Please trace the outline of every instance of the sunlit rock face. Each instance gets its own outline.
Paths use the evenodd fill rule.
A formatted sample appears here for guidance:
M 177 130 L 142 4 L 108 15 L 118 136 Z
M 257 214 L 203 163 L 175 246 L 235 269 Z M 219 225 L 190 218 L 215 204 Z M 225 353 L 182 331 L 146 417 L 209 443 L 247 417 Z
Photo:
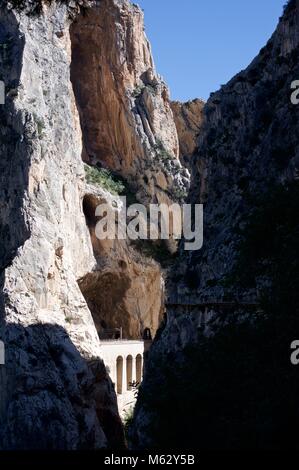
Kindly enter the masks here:
M 112 197 L 86 185 L 83 161 L 107 168 L 127 181 L 139 202 L 171 202 L 184 199 L 191 178 L 179 161 L 179 144 L 166 84 L 156 73 L 149 45 L 143 30 L 143 15 L 140 9 L 124 0 L 42 2 L 33 0 L 21 2 L 15 0 L 1 4 L 0 49 L 0 74 L 6 85 L 6 104 L 1 109 L 0 209 L 1 337 L 5 344 L 6 364 L 0 371 L 0 449 L 87 449 L 124 446 L 123 431 L 118 412 L 115 391 L 101 358 L 99 334 L 108 327 L 121 327 L 126 338 L 140 338 L 147 328 L 154 337 L 164 312 L 164 282 L 160 265 L 145 257 L 125 241 L 104 242 L 96 239 L 89 212 L 97 204 Z
M 179 146 L 177 133 L 170 104 L 168 87 L 155 70 L 150 45 L 144 33 L 143 14 L 139 7 L 124 0 L 103 0 L 76 19 L 71 28 L 72 48 L 72 59 L 71 76 L 82 125 L 83 135 L 83 160 L 93 164 L 97 163 L 118 173 L 127 179 L 137 194 L 137 198 L 145 202 L 163 202 L 168 203 L 177 198 L 177 193 L 188 190 L 189 178 L 179 161 Z
M 76 281 L 89 272 L 96 263 L 82 205 L 85 186 L 83 163 L 81 157 L 81 130 L 70 78 L 71 46 L 69 32 L 70 21 L 67 6 L 53 4 L 45 8 L 42 15 L 32 16 L 1 6 L 1 22 L 0 33 L 1 75 L 5 80 L 7 95 L 6 105 L 1 107 L 0 220 L 1 244 L 0 258 L 1 274 L 1 339 L 5 342 L 6 364 L 1 368 L 0 449 L 44 448 L 63 449 L 100 448 L 110 445 L 121 446 L 123 442 L 122 429 L 118 414 L 114 389 L 100 358 L 99 340 L 92 316 Z
M 241 259 L 243 242 L 248 242 L 247 225 L 250 216 L 263 208 L 267 214 L 269 199 L 278 188 L 285 194 L 298 183 L 299 154 L 298 107 L 291 103 L 291 82 L 299 78 L 299 1 L 290 0 L 273 36 L 252 63 L 218 91 L 212 94 L 204 108 L 204 118 L 200 129 L 190 199 L 204 204 L 204 244 L 202 250 L 188 254 L 183 251 L 169 283 L 169 305 L 166 319 L 149 354 L 144 382 L 137 403 L 132 438 L 133 445 L 140 448 L 199 446 L 210 449 L 264 448 L 297 447 L 289 431 L 285 438 L 284 416 L 295 416 L 294 429 L 298 426 L 297 400 L 292 401 L 292 390 L 297 390 L 296 372 L 288 365 L 288 338 L 293 338 L 287 323 L 292 320 L 298 329 L 298 302 L 289 311 L 283 303 L 275 305 L 275 298 L 296 298 L 296 289 L 285 287 L 286 293 L 281 294 L 283 281 L 272 295 L 269 316 L 274 315 L 274 328 L 264 331 L 262 323 L 265 305 L 261 294 L 268 292 L 270 279 L 261 274 L 266 266 L 272 266 L 276 276 L 282 280 L 287 275 L 288 267 L 279 272 L 284 263 L 275 265 L 268 255 L 243 285 L 233 278 L 236 262 L 243 262 L 244 269 L 265 252 L 275 253 L 277 247 L 282 261 L 287 252 L 293 270 L 288 278 L 292 282 L 298 278 L 296 249 L 291 255 L 287 251 L 292 239 L 297 239 L 298 227 L 295 214 L 291 219 L 289 228 L 280 222 L 278 211 L 272 206 L 272 219 L 278 219 L 275 235 L 268 233 L 263 240 L 258 239 L 260 227 L 267 233 L 262 216 L 255 222 L 253 236 L 259 241 L 251 244 L 245 258 Z M 278 369 L 286 381 L 280 392 L 289 398 L 282 403 L 278 394 L 274 393 Z M 289 230 L 285 243 L 275 246 L 282 230 Z M 295 203 L 289 195 L 289 201 L 284 210 L 286 215 Z M 276 206 L 280 206 L 282 198 L 276 198 Z M 210 339 L 211 326 L 215 335 Z M 274 351 L 270 361 L 268 351 Z
M 153 338 L 159 326 L 164 310 L 164 281 L 160 265 L 151 258 L 145 256 L 126 240 L 102 240 L 97 237 L 96 232 L 97 219 L 94 215 L 96 207 L 100 204 L 107 204 L 113 211 L 118 212 L 113 208 L 120 204 L 120 199 L 99 188 L 89 185 L 84 200 L 84 209 L 87 225 L 89 229 L 95 258 L 97 263 L 93 270 L 79 280 L 79 285 L 92 314 L 98 332 L 101 338 L 107 330 L 122 328 L 122 337 L 126 339 L 142 339 L 145 329 L 149 329 Z
M 176 101 L 171 102 L 171 106 L 178 134 L 179 142 L 179 153 L 182 164 L 188 167 L 190 166 L 190 161 L 197 149 L 199 136 L 204 117 L 203 111 L 205 103 L 203 100 L 197 99 L 183 103 Z
M 167 85 L 155 71 L 150 45 L 144 33 L 143 13 L 137 6 L 125 1 L 104 1 L 94 3 L 93 7 L 77 17 L 70 28 L 72 47 L 71 78 L 79 112 L 83 136 L 82 158 L 89 164 L 107 168 L 127 181 L 137 200 L 147 204 L 151 202 L 171 204 L 188 191 L 190 175 L 181 165 L 178 158 L 179 147 L 177 133 L 170 104 Z M 154 337 L 163 312 L 164 296 L 164 280 L 159 264 L 144 257 L 125 241 L 104 242 L 97 240 L 95 233 L 96 219 L 88 223 L 97 266 L 93 271 L 80 279 L 80 287 L 92 312 L 98 332 L 107 329 L 122 327 L 124 338 L 142 338 L 143 331 L 148 327 Z M 95 213 L 96 204 L 114 199 L 108 194 L 102 196 L 97 193 L 97 188 L 93 188 L 93 193 L 85 195 L 86 211 Z

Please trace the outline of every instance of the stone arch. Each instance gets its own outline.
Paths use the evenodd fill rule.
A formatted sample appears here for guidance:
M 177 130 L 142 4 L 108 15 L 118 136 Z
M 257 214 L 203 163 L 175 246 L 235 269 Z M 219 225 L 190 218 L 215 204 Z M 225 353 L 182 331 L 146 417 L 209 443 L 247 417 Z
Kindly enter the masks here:
M 83 210 L 86 220 L 87 225 L 90 229 L 96 225 L 97 219 L 95 215 L 96 208 L 99 204 L 97 197 L 91 194 L 85 194 L 83 200 Z
M 142 377 L 142 355 L 140 354 L 139 353 L 136 357 L 136 381 L 139 383 L 141 383 Z
M 117 394 L 122 394 L 123 392 L 123 360 L 122 356 L 118 356 L 116 360 L 116 388 Z
M 127 386 L 127 390 L 131 390 L 131 386 L 133 373 L 133 359 L 132 355 L 128 355 L 126 359 L 126 368 Z
M 96 225 L 99 219 L 95 214 L 96 212 L 96 208 L 101 204 L 107 202 L 101 198 L 97 197 L 92 194 L 85 194 L 83 200 L 83 210 L 85 217 L 87 226 L 89 230 L 92 246 L 95 257 L 100 256 L 103 252 L 103 241 L 98 239 L 96 235 Z

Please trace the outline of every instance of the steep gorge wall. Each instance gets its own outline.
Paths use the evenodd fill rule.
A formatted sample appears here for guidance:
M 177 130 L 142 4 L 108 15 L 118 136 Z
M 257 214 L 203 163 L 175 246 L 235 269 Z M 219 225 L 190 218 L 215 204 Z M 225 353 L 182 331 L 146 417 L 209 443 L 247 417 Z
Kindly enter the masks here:
M 200 99 L 194 99 L 194 100 L 183 103 L 176 101 L 171 102 L 171 106 L 178 134 L 179 142 L 179 153 L 182 164 L 188 167 L 190 166 L 190 161 L 198 148 L 198 140 L 203 120 L 204 101 Z
M 120 204 L 119 198 L 98 187 L 88 185 L 86 194 L 84 198 L 84 210 L 97 264 L 94 270 L 79 280 L 79 285 L 82 292 L 92 313 L 100 337 L 105 334 L 105 330 L 122 328 L 123 339 L 141 339 L 145 329 L 149 329 L 153 338 L 159 326 L 164 308 L 164 277 L 160 264 L 151 258 L 145 256 L 126 240 L 99 240 L 95 234 L 97 219 L 95 215 L 95 209 L 101 203 L 109 204 L 110 210 L 114 210 L 117 218 L 117 210 L 115 206 Z
M 132 433 L 133 446 L 141 448 L 190 447 L 207 449 L 268 448 L 296 448 L 298 418 L 297 407 L 298 379 L 288 357 L 289 345 L 298 326 L 298 265 L 297 261 L 298 239 L 298 166 L 299 162 L 298 107 L 291 103 L 291 83 L 299 77 L 299 2 L 291 0 L 288 5 L 275 33 L 254 61 L 219 91 L 212 94 L 204 109 L 204 118 L 198 142 L 198 151 L 190 196 L 192 201 L 204 203 L 204 245 L 202 250 L 188 254 L 183 252 L 169 282 L 167 317 L 148 356 L 144 381 L 139 394 Z M 234 270 L 239 264 L 242 268 L 238 276 Z M 245 272 L 251 275 L 244 279 Z
M 72 60 L 71 75 L 81 120 L 83 133 L 83 159 L 90 164 L 98 164 L 115 172 L 125 178 L 137 194 L 137 198 L 143 202 L 165 202 L 170 204 L 172 200 L 177 198 L 176 194 L 189 188 L 189 175 L 181 166 L 178 158 L 179 146 L 177 133 L 170 104 L 168 87 L 155 70 L 150 45 L 144 33 L 144 23 L 143 14 L 139 7 L 123 0 L 103 0 L 77 18 L 71 26 L 72 50 Z
M 90 165 L 102 166 L 123 177 L 142 202 L 172 202 L 183 197 L 189 185 L 189 173 L 181 167 L 178 157 L 178 138 L 170 106 L 167 86 L 155 71 L 149 45 L 143 33 L 143 18 L 140 10 L 125 0 L 101 1 L 14 1 L 3 4 L 0 10 L 0 77 L 6 83 L 7 101 L 1 108 L 1 204 L 0 209 L 1 325 L 0 338 L 5 342 L 6 364 L 0 371 L 0 449 L 79 449 L 123 446 L 123 432 L 118 413 L 115 392 L 100 356 L 98 335 L 102 329 L 122 326 L 125 337 L 138 339 L 147 327 L 155 334 L 163 314 L 164 283 L 160 265 L 144 257 L 125 242 L 100 242 L 94 235 L 94 204 L 105 201 L 112 203 L 114 197 L 100 188 L 86 185 L 83 159 Z
M 155 70 L 150 45 L 144 33 L 143 13 L 140 8 L 125 1 L 105 1 L 97 2 L 74 21 L 70 29 L 72 49 L 71 78 L 78 108 L 83 136 L 83 148 L 82 157 L 89 165 L 106 168 L 125 179 L 136 199 L 144 203 L 162 203 L 171 204 L 185 195 L 189 185 L 189 172 L 181 166 L 178 158 L 179 146 L 177 132 L 170 104 L 167 85 Z M 146 259 L 125 242 L 99 243 L 94 234 L 94 228 L 89 227 L 98 266 L 87 276 L 80 279 L 80 286 L 95 319 L 98 330 L 122 327 L 126 338 L 140 338 L 145 328 L 149 328 L 154 336 L 163 313 L 164 295 L 164 276 L 159 264 Z M 87 194 L 94 210 L 94 201 L 102 199 Z M 107 286 L 111 287 L 107 297 Z M 110 202 L 114 199 L 107 195 Z
M 146 203 L 153 202 L 164 202 L 170 205 L 178 192 L 186 191 L 189 184 L 189 175 L 181 168 L 178 158 L 178 138 L 169 102 L 167 86 L 156 73 L 149 43 L 144 33 L 143 15 L 140 9 L 126 1 L 98 1 L 74 21 L 70 29 L 72 48 L 71 78 L 78 108 L 83 136 L 82 158 L 90 165 L 111 170 L 116 175 L 126 180 L 136 200 Z M 154 336 L 158 327 L 163 309 L 164 295 L 164 285 L 163 274 L 159 264 L 145 259 L 126 242 L 101 243 L 96 239 L 94 231 L 97 220 L 93 220 L 93 227 L 89 226 L 97 265 L 92 273 L 80 279 L 80 285 L 94 318 L 99 331 L 122 327 L 124 338 L 141 338 L 145 328 L 149 328 Z M 93 187 L 85 197 L 94 211 L 96 201 L 113 203 L 113 195 L 96 195 L 100 188 Z
M 69 32 L 69 13 L 66 5 L 45 7 L 43 15 L 31 16 L 1 6 L 1 75 L 6 82 L 7 102 L 1 108 L 1 261 L 1 339 L 5 342 L 6 364 L 1 368 L 0 449 L 44 448 L 63 449 L 95 448 L 123 445 L 122 428 L 118 414 L 115 391 L 99 355 L 99 338 L 90 312 L 76 280 L 92 270 L 95 261 L 82 207 L 85 186 L 81 147 L 82 136 L 70 78 L 71 46 Z
M 298 107 L 291 103 L 291 84 L 299 74 L 298 65 L 299 36 L 297 27 L 299 23 L 297 2 L 292 0 L 272 37 L 246 70 L 242 71 L 218 92 L 212 94 L 205 108 L 205 120 L 199 139 L 199 152 L 196 160 L 197 178 L 195 175 L 191 195 L 193 201 L 201 201 L 205 206 L 204 248 L 191 254 L 183 283 L 188 284 L 202 300 L 254 300 L 259 296 L 264 280 L 257 279 L 253 289 L 237 292 L 235 288 L 230 289 L 227 281 L 234 266 L 247 222 L 254 211 L 262 204 L 264 199 L 280 185 L 286 185 L 296 181 L 299 163 L 298 136 L 296 129 L 298 121 Z

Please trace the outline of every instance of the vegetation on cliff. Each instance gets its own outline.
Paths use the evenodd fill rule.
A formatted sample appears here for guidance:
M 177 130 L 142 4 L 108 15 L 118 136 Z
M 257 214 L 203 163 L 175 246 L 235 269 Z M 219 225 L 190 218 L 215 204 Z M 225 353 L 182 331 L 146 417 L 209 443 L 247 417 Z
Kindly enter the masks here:
M 123 194 L 125 190 L 125 186 L 121 179 L 113 175 L 109 170 L 102 168 L 93 167 L 85 164 L 85 171 L 87 183 L 97 185 L 115 195 L 119 195 Z

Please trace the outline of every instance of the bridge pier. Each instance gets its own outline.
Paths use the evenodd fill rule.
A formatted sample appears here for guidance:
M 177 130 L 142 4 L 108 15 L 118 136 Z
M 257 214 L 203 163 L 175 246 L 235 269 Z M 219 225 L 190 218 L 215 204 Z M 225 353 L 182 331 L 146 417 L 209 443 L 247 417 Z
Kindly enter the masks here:
M 141 383 L 143 375 L 144 361 L 144 353 L 149 347 L 152 341 L 134 340 L 101 340 L 101 346 L 100 353 L 114 385 L 118 400 L 119 412 L 123 416 L 126 411 L 135 404 L 136 400 L 134 394 L 135 390 L 130 385 L 130 383 L 135 382 Z
M 135 361 L 133 357 L 132 368 L 132 382 L 136 381 L 136 359 Z

